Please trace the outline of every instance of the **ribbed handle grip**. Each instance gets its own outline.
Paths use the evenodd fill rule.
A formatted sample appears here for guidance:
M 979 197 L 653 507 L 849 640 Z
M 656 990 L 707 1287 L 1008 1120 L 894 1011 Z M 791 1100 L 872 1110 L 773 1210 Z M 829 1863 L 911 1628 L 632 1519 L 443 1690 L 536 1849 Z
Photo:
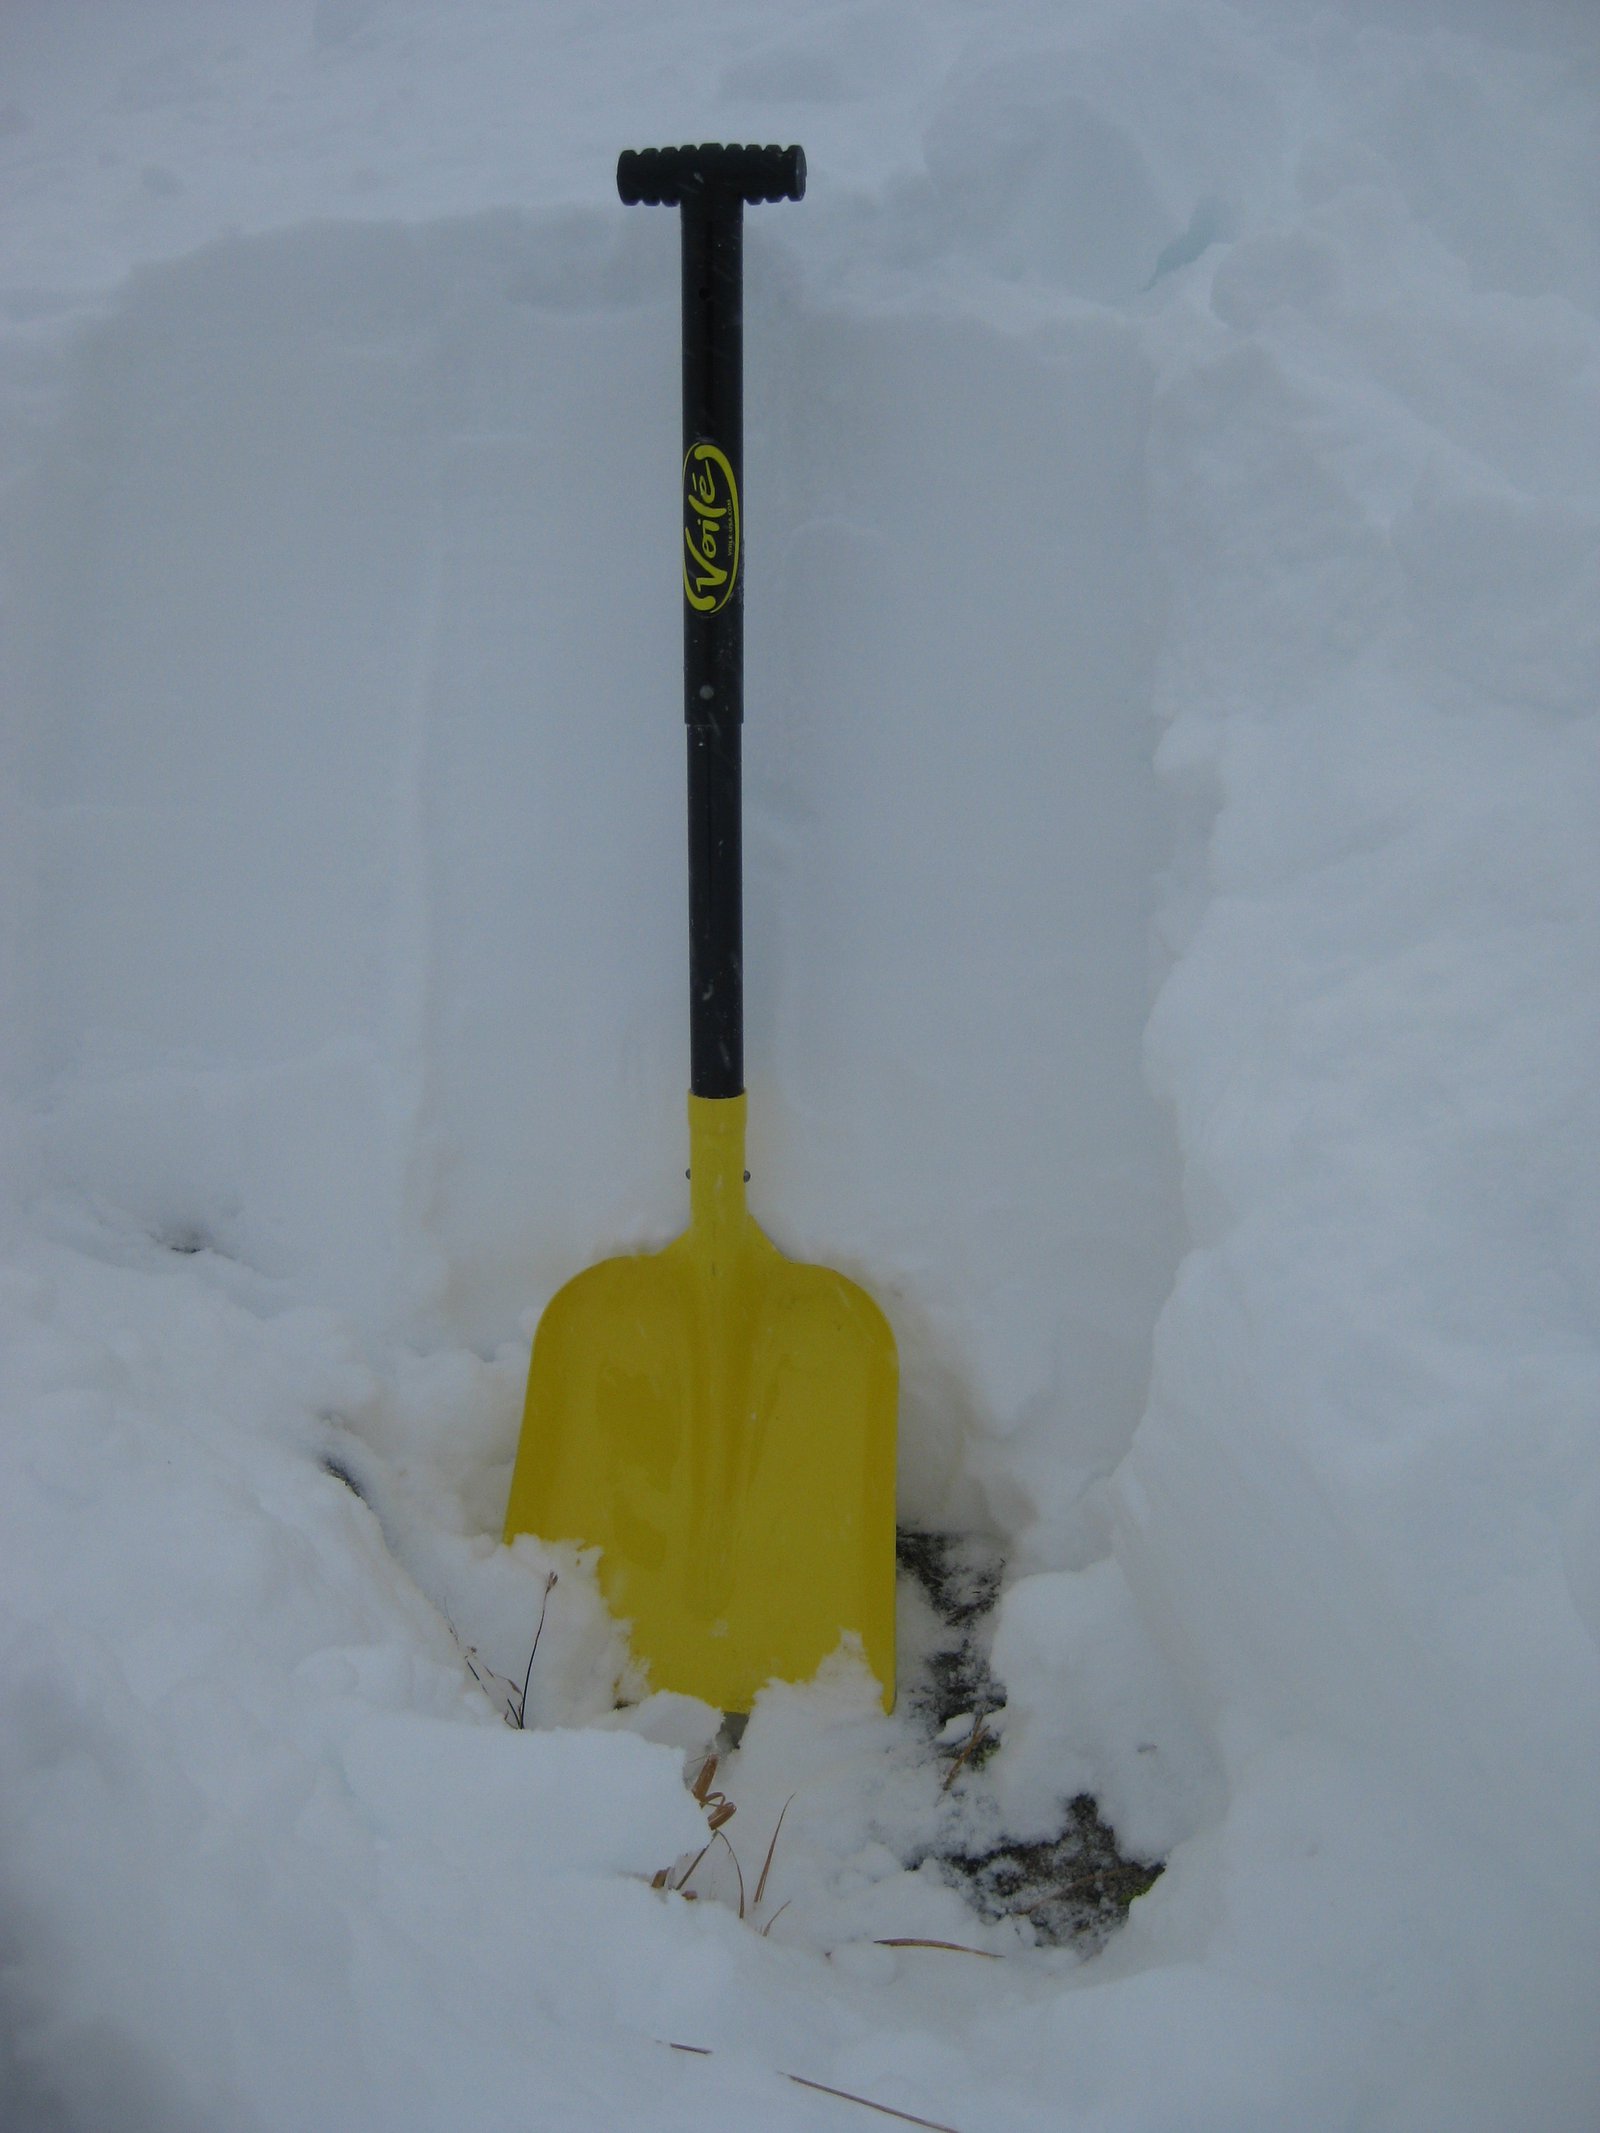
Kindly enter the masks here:
M 710 195 L 737 199 L 749 205 L 803 198 L 807 172 L 801 147 L 708 144 L 625 151 L 619 157 L 616 180 L 622 203 L 678 206 L 687 195 Z

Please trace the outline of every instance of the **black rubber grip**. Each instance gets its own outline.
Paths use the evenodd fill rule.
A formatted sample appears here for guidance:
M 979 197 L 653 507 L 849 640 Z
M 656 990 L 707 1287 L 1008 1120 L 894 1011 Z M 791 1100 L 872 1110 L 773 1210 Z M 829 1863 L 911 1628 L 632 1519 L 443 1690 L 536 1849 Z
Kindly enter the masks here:
M 617 185 L 623 204 L 679 205 L 686 195 L 710 195 L 755 204 L 803 198 L 807 172 L 801 147 L 707 144 L 623 151 L 618 160 Z

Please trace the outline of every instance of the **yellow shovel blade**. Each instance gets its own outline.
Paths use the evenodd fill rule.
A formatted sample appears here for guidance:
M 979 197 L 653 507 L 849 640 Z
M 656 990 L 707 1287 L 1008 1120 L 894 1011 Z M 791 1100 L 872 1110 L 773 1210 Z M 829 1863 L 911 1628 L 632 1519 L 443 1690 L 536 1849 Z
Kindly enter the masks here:
M 633 1653 L 648 1664 L 651 1687 L 689 1693 L 725 1710 L 745 1712 L 767 1680 L 808 1680 L 848 1632 L 858 1636 L 888 1706 L 893 1702 L 895 1440 L 898 1374 L 893 1335 L 874 1301 L 838 1272 L 785 1259 L 748 1216 L 743 1185 L 745 1096 L 690 1100 L 691 1228 L 663 1251 L 607 1260 L 571 1280 L 550 1302 L 538 1326 L 505 1530 L 600 1547 L 600 1583 L 613 1613 L 630 1622 Z

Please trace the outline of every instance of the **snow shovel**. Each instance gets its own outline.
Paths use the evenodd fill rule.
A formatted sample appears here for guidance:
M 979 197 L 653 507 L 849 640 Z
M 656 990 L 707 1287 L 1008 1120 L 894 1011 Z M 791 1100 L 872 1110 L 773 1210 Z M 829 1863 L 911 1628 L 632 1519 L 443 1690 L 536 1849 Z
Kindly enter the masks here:
M 655 1687 L 692 1694 L 726 1711 L 745 1712 L 768 1680 L 805 1681 L 848 1638 L 856 1638 L 889 1706 L 893 1702 L 895 1441 L 898 1373 L 893 1334 L 874 1301 L 841 1273 L 783 1257 L 747 1213 L 742 1009 L 741 752 L 745 546 L 742 488 L 742 207 L 804 196 L 805 168 L 801 149 L 707 146 L 623 153 L 617 171 L 622 202 L 680 207 L 682 256 L 684 689 L 687 733 L 691 1047 L 689 1229 L 662 1251 L 609 1259 L 576 1276 L 550 1300 L 537 1329 L 505 1530 L 598 1547 L 600 1586 Z

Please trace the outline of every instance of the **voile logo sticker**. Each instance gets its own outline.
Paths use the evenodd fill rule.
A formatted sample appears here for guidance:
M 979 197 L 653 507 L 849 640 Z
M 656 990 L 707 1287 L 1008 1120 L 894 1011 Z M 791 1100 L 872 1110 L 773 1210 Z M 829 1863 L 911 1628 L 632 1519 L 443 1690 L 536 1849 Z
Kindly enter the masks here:
M 726 605 L 736 587 L 740 557 L 740 517 L 738 491 L 732 468 L 725 454 L 714 444 L 702 442 L 691 447 L 684 461 L 684 592 L 690 607 L 700 614 L 713 615 Z

